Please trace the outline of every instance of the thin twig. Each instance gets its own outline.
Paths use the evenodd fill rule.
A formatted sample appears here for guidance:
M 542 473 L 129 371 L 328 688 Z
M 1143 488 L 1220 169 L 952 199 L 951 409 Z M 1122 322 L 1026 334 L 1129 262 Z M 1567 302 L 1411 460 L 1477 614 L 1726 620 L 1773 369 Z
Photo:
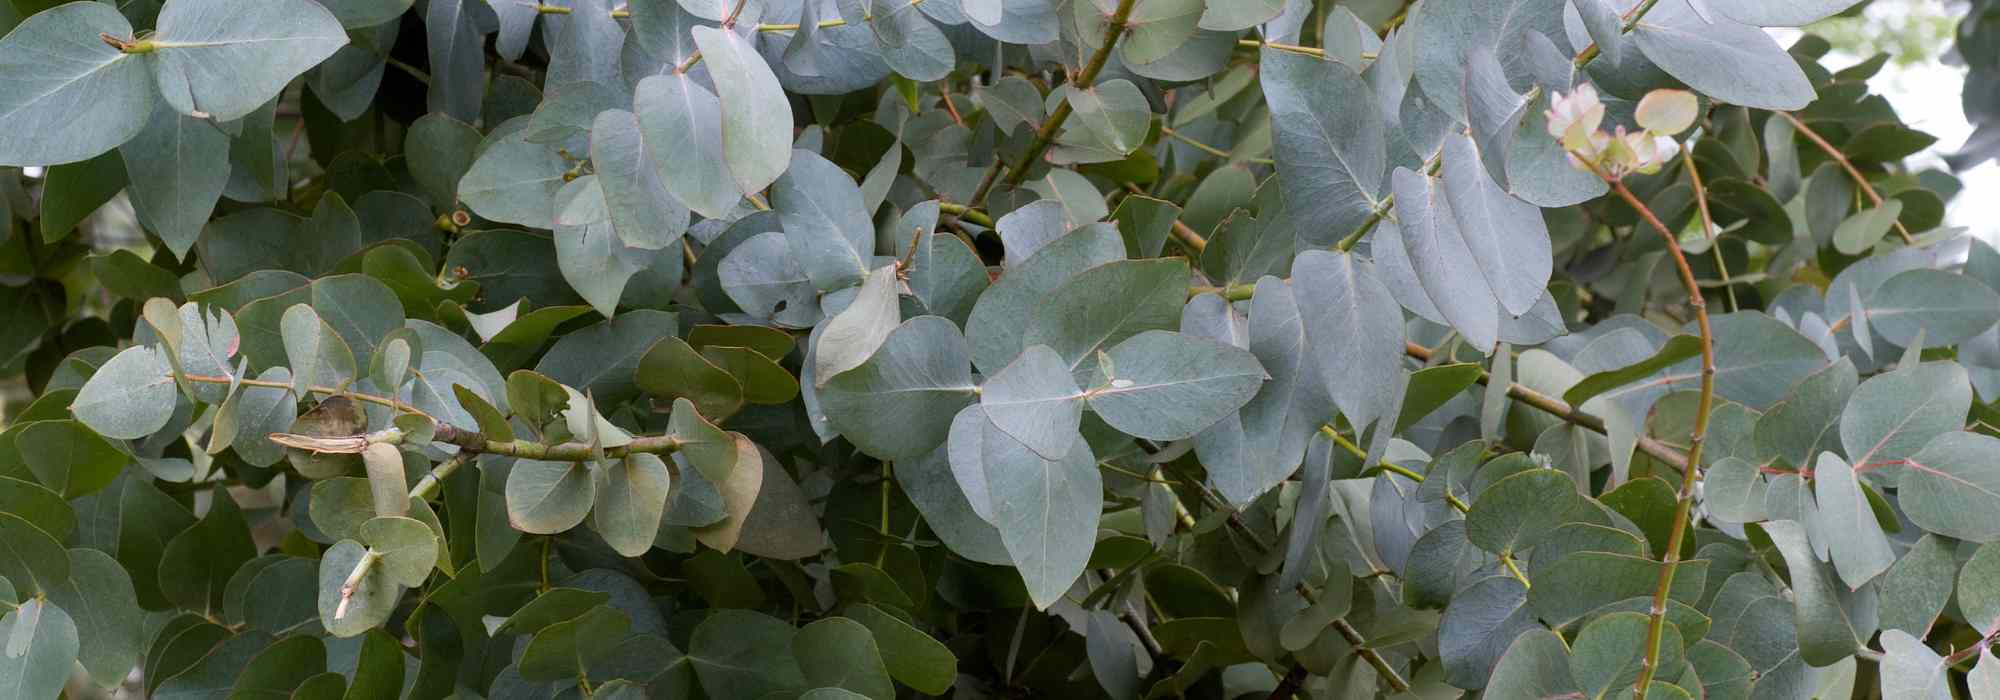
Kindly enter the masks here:
M 315 385 L 306 387 L 307 393 L 314 393 L 343 396 L 354 400 L 377 404 L 407 413 L 414 414 L 435 420 L 432 416 L 420 409 L 392 398 L 357 392 L 341 388 Z M 189 374 L 184 376 L 190 382 L 228 385 L 234 383 L 243 386 L 289 390 L 294 388 L 291 383 L 276 381 Z
M 1342 435 L 1330 425 L 1323 425 L 1320 429 L 1320 433 L 1326 436 L 1339 447 L 1360 459 L 1367 459 L 1366 451 Z M 1384 461 L 1375 466 L 1420 484 L 1426 482 L 1426 477 L 1402 466 Z M 1531 587 L 1529 579 L 1519 567 L 1511 554 L 1503 553 L 1500 558 L 1508 572 L 1526 589 Z M 1461 514 L 1469 514 L 1470 506 L 1452 493 L 1448 484 L 1444 491 L 1446 502 Z
M 1329 425 L 1323 425 L 1318 431 L 1342 449 L 1359 458 L 1367 459 L 1367 452 Z M 1420 484 L 1426 482 L 1426 477 L 1399 465 L 1385 461 L 1376 465 L 1382 469 L 1406 478 Z M 1470 507 L 1447 488 L 1444 492 L 1447 503 L 1461 514 L 1469 513 Z
M 954 123 L 961 126 L 965 124 L 963 116 L 954 104 L 950 90 L 950 85 L 948 81 L 941 81 L 939 88 L 941 98 L 941 102 Z
M 1160 129 L 1162 134 L 1180 141 L 1209 155 L 1221 158 L 1228 158 L 1230 153 L 1219 148 L 1197 140 L 1169 127 L 1162 125 Z
M 1805 122 L 1789 112 L 1779 111 L 1774 113 L 1790 122 L 1797 132 L 1805 136 L 1845 170 L 1861 192 L 1878 208 L 1884 204 L 1884 199 L 1852 162 L 1837 148 L 1808 126 Z M 1915 238 L 1899 220 L 1894 223 L 1894 227 L 1906 244 L 1915 244 Z
M 1619 33 L 1630 33 L 1635 28 L 1641 19 L 1656 6 L 1659 0 L 1646 0 L 1624 16 L 1624 21 Z M 1594 42 L 1577 54 L 1572 64 L 1579 69 L 1583 68 L 1600 55 L 1602 49 Z
M 1369 216 L 1352 232 L 1335 244 L 1334 249 L 1344 252 L 1350 251 L 1364 237 L 1374 230 L 1395 206 L 1395 197 L 1392 193 L 1382 199 L 1371 211 Z M 1442 164 L 1442 151 L 1427 160 L 1423 171 L 1426 176 L 1438 174 Z
M 1709 243 L 1709 247 L 1717 266 L 1732 312 L 1739 309 L 1738 303 L 1724 256 L 1717 243 L 1717 236 L 1704 182 L 1692 153 L 1693 149 L 1693 139 L 1683 150 L 1683 161 L 1688 172 L 1697 204 L 1705 235 Z
M 1579 410 L 1558 398 L 1546 395 L 1519 383 L 1510 383 L 1507 388 L 1508 396 L 1518 402 L 1599 434 L 1608 434 L 1603 418 Z M 1637 448 L 1642 452 L 1673 467 L 1685 469 L 1689 461 L 1686 455 L 1663 442 L 1642 434 L 1637 437 Z M 1430 349 L 1414 343 L 1406 342 L 1405 352 L 1409 357 L 1428 363 L 1434 354 Z M 1489 384 L 1492 376 L 1482 369 L 1476 381 L 1482 385 Z

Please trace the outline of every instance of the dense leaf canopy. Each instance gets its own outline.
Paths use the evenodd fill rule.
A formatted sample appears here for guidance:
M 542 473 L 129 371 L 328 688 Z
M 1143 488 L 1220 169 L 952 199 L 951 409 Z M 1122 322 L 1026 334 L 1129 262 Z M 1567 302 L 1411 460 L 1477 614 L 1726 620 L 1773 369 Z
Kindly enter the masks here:
M 0 444 L 0 696 L 212 698 L 896 698 L 901 697 L 2000 698 L 2000 328 L 2000 251 L 1943 221 L 1960 181 L 1904 162 L 1935 141 L 1867 88 L 1886 56 L 1829 71 L 1827 43 L 1809 34 L 1787 47 L 1767 33 L 1859 10 L 1843 0 L 0 0 L 0 370 L 12 387 Z M 1958 37 L 1975 135 L 1949 164 L 1967 168 L 2000 154 L 2000 3 L 1972 0 Z

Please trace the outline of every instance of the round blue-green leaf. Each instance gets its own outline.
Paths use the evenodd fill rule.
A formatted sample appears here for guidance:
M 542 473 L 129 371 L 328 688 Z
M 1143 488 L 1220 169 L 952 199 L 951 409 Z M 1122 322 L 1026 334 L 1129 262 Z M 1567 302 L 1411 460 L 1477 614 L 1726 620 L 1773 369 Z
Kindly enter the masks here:
M 1110 226 L 1092 225 L 1079 228 L 1045 243 L 1025 260 L 1008 266 L 1005 274 L 976 300 L 965 324 L 977 366 L 984 372 L 995 374 L 1026 347 L 1024 337 L 1031 321 L 1050 295 L 1067 281 L 1087 270 L 1125 258 L 1125 245 L 1117 229 Z
M 991 423 L 1044 458 L 1057 459 L 1067 454 L 1079 436 L 1084 393 L 1075 384 L 1068 365 L 1055 351 L 1044 345 L 1035 345 L 1030 347 L 1005 368 L 991 377 L 981 386 L 980 403 Z
M 1533 630 L 1516 638 L 1501 657 L 1486 685 L 1486 696 L 1498 698 L 1543 698 L 1588 697 L 1579 691 L 1569 662 L 1567 645 L 1559 635 L 1547 630 Z
M 831 378 L 858 366 L 872 356 L 901 322 L 898 289 L 901 285 L 895 266 L 885 266 L 869 273 L 851 302 L 822 326 L 813 349 L 813 376 L 816 383 L 822 386 Z
M 1566 473 L 1544 469 L 1535 469 L 1512 475 L 1498 481 L 1480 493 L 1466 517 L 1467 539 L 1484 550 L 1498 554 L 1508 554 L 1533 546 L 1572 516 L 1580 501 L 1576 484 Z
M 591 664 L 610 654 L 615 647 L 628 636 L 631 622 L 628 616 L 613 607 L 599 605 L 574 618 L 549 625 L 534 634 L 520 658 L 520 667 L 523 677 L 533 680 L 550 681 L 576 677 L 587 672 Z
M 289 557 L 256 571 L 246 587 L 251 594 L 245 596 L 243 622 L 253 629 L 275 634 L 316 619 L 317 579 L 317 562 L 307 559 Z
M 805 689 L 805 678 L 790 646 L 797 630 L 790 624 L 757 612 L 738 610 L 720 610 L 711 615 L 695 628 L 689 643 L 688 661 L 694 668 L 703 689 L 713 696 L 756 698 L 776 691 Z
M 1973 277 L 1935 269 L 1917 269 L 1903 272 L 1888 279 L 1870 295 L 1866 304 L 1868 324 L 1875 334 L 1900 347 L 1907 347 L 1921 332 L 1926 344 L 1936 346 L 1956 345 L 1981 333 L 2000 322 L 2000 295 Z
M 82 161 L 103 154 L 136 136 L 153 114 L 156 98 L 143 57 L 125 53 L 97 39 L 99 33 L 122 39 L 132 39 L 133 28 L 117 9 L 101 3 L 71 3 L 31 16 L 0 39 L 0 76 L 8 76 L 0 93 L 0 118 L 8 127 L 0 133 L 0 165 L 51 165 Z
M 722 154 L 738 193 L 757 193 L 771 185 L 786 169 L 790 161 L 793 116 L 790 102 L 769 66 L 747 38 L 728 30 L 695 26 L 693 34 L 719 93 L 722 117 L 721 138 Z
M 181 113 L 228 121 L 243 117 L 278 95 L 291 80 L 324 60 L 349 41 L 339 21 L 325 7 L 309 0 L 179 0 L 166 3 L 158 18 L 156 32 L 148 38 L 158 47 L 149 55 L 162 96 Z
M 1881 641 L 1886 657 L 1880 663 L 1880 687 L 1883 697 L 1916 700 L 1951 700 L 1954 696 L 1943 657 L 1918 638 L 1902 630 L 1889 630 L 1882 635 Z
M 1858 590 L 1890 567 L 1895 560 L 1889 541 L 1854 468 L 1836 454 L 1822 452 L 1814 468 L 1814 490 L 1820 517 L 1820 525 L 1838 575 L 1850 590 Z
M 87 426 L 101 435 L 115 439 L 141 439 L 163 428 L 172 417 L 177 393 L 172 371 L 163 350 L 148 346 L 134 346 L 119 352 L 95 372 L 80 390 L 71 406 L 71 412 Z
M 817 291 L 805 268 L 793 253 L 784 233 L 776 230 L 754 235 L 728 251 L 717 270 L 716 277 L 728 298 L 746 313 L 781 327 L 807 328 L 818 324 L 822 317 Z
M 430 113 L 412 123 L 405 137 L 404 148 L 405 162 L 412 176 L 429 196 L 435 209 L 447 209 L 456 205 L 459 179 L 470 169 L 481 141 L 479 129 L 442 113 Z
M 614 317 L 619 301 L 630 278 L 641 270 L 649 256 L 642 250 L 627 247 L 618 234 L 611 218 L 604 191 L 597 176 L 587 175 L 567 183 L 556 195 L 554 225 L 558 267 L 572 288 L 606 318 Z
M 657 455 L 640 453 L 628 455 L 617 463 L 602 466 L 597 473 L 597 498 L 592 511 L 592 526 L 614 550 L 628 557 L 639 557 L 652 547 L 667 501 L 671 478 L 665 462 Z
M 671 193 L 695 212 L 710 218 L 727 215 L 743 197 L 732 184 L 722 157 L 720 129 L 720 104 L 717 97 L 689 74 L 672 73 L 644 78 L 636 88 L 633 105 L 644 140 L 662 154 L 671 154 L 672 166 L 662 170 L 664 184 Z
M 317 636 L 296 635 L 286 637 L 257 652 L 242 665 L 234 683 L 230 698 L 261 698 L 287 696 L 310 677 L 326 672 L 327 652 L 325 644 Z
M 1868 469 L 1884 469 L 1883 475 L 1895 476 L 1904 467 L 1899 463 L 1945 433 L 1955 432 L 1963 426 L 1974 397 L 1966 369 L 1953 362 L 1931 362 L 1903 368 L 1867 379 L 1854 390 L 1839 421 L 1841 443 L 1855 466 Z
M 348 344 L 310 306 L 298 305 L 286 310 L 281 319 L 281 330 L 288 363 L 293 373 L 292 383 L 295 395 L 306 396 L 311 386 L 337 387 L 354 380 L 357 370 L 356 357 Z
M 145 613 L 140 609 L 132 581 L 125 569 L 110 556 L 98 550 L 78 547 L 68 550 L 69 578 L 48 592 L 50 602 L 70 612 L 79 633 L 81 642 L 78 660 L 96 685 L 108 688 L 117 686 L 140 660 L 143 649 L 142 622 Z
M 864 698 L 879 700 L 894 700 L 896 694 L 875 639 L 869 629 L 856 621 L 841 616 L 816 621 L 801 628 L 791 641 L 791 647 L 809 686 L 843 689 Z
M 0 540 L 8 543 L 7 547 L 0 551 L 0 578 L 8 579 L 15 591 L 25 594 L 51 591 L 63 585 L 70 577 L 69 559 L 61 544 L 48 534 L 33 524 L 11 513 L 0 512 Z
M 665 183 L 678 160 L 661 160 L 675 155 L 659 151 L 663 144 L 653 144 L 646 136 L 636 115 L 622 110 L 608 110 L 597 115 L 590 132 L 592 161 L 601 188 L 612 227 L 625 245 L 650 250 L 663 248 L 676 242 L 687 230 L 690 209 L 670 192 Z
M 1278 184 L 1284 191 L 1288 215 L 1329 231 L 1311 239 L 1328 244 L 1349 233 L 1369 216 L 1383 191 L 1388 170 L 1387 129 L 1371 88 L 1352 69 L 1334 62 L 1269 49 L 1262 51 L 1259 75 L 1272 115 Z M 1453 95 L 1459 94 L 1455 79 Z
M 1025 346 L 1048 345 L 1079 377 L 1080 383 L 1090 382 L 1101 352 L 1145 331 L 1177 331 L 1189 281 L 1189 268 L 1184 260 L 1170 258 L 1110 262 L 1078 273 L 1039 302 L 1022 337 Z
M 944 441 L 950 422 L 962 407 L 974 402 L 977 389 L 971 381 L 969 348 L 955 325 L 943 317 L 923 316 L 905 322 L 890 333 L 872 357 L 853 369 L 828 379 L 818 395 L 829 422 L 861 451 L 881 459 L 894 460 L 914 458 L 926 454 Z
M 1976 542 L 2000 541 L 2000 522 L 1989 516 L 2000 508 L 2000 440 L 1976 433 L 1952 432 L 1937 437 L 1903 463 L 1897 491 L 1899 503 L 1913 522 L 1928 532 Z
M 2000 546 L 1989 544 L 1980 546 L 1958 574 L 1958 591 L 1959 607 L 1973 628 L 1979 630 L 1991 630 L 2000 620 Z
M 129 461 L 128 457 L 108 442 L 75 421 L 38 421 L 24 425 L 16 438 L 16 444 L 27 467 L 44 485 L 72 499 L 100 491 L 112 483 Z
M 506 122 L 496 128 L 479 147 L 477 158 L 456 185 L 460 201 L 478 215 L 491 220 L 544 229 L 553 228 L 555 196 L 566 182 L 564 175 L 570 167 L 554 145 L 528 142 L 527 119 Z
M 184 256 L 196 242 L 226 188 L 229 177 L 229 137 L 210 123 L 160 106 L 138 135 L 120 147 L 120 154 L 125 162 L 129 181 L 127 192 L 140 222 L 163 239 L 176 256 Z
M 1254 355 L 1241 348 L 1174 332 L 1153 330 L 1135 335 L 1102 354 L 1098 368 L 1099 378 L 1085 394 L 1090 408 L 1116 429 L 1133 436 L 1158 440 L 1177 440 L 1191 437 L 1247 403 L 1268 376 Z
M 897 482 L 922 515 L 925 522 L 950 551 L 971 560 L 989 564 L 1007 565 L 1012 562 L 997 532 L 987 519 L 974 510 L 968 496 L 955 479 L 949 456 L 949 445 L 942 445 L 920 458 L 896 462 L 893 466 Z
M 321 624 L 329 633 L 342 638 L 360 635 L 387 622 L 397 603 L 403 589 L 391 581 L 380 566 L 372 566 L 362 577 L 343 606 L 342 588 L 368 551 L 365 546 L 352 540 L 340 540 L 322 555 L 319 566 L 317 607 Z
M 1649 636 L 1649 621 L 1646 614 L 1637 612 L 1616 612 L 1599 617 L 1584 626 L 1571 650 L 1570 666 L 1573 678 L 1584 692 L 1584 697 L 1604 697 L 1613 689 L 1628 686 L 1635 682 L 1642 666 L 1642 658 Z M 1683 644 L 1679 628 L 1663 621 L 1656 663 L 1665 668 L 1679 668 L 1682 662 Z
M 1527 605 L 1527 592 L 1518 581 L 1506 576 L 1494 576 L 1475 582 L 1456 595 L 1442 617 L 1439 629 L 1439 653 L 1446 670 L 1447 679 L 1452 685 L 1465 688 L 1483 688 L 1498 662 L 1517 637 L 1532 630 L 1543 629 Z
M 1901 215 L 1903 204 L 1900 200 L 1889 200 L 1881 206 L 1869 208 L 1853 215 L 1841 223 L 1834 233 L 1833 240 L 1836 249 L 1845 255 L 1860 255 L 1867 252 L 1886 235 Z
M 1858 0 L 1786 0 L 1779 2 L 1716 3 L 1711 6 L 1723 16 L 1741 23 L 1762 27 L 1802 27 L 1840 13 L 1858 4 Z
M 10 513 L 27 521 L 59 541 L 67 541 L 77 528 L 78 518 L 76 510 L 58 493 L 29 480 L 0 477 L 0 512 Z M 107 506 L 115 508 L 123 493 L 122 487 L 105 496 Z
M 1818 97 L 1812 85 L 1793 57 L 1760 29 L 1719 17 L 1712 23 L 1691 7 L 1688 0 L 1663 0 L 1638 23 L 1632 34 L 1645 56 L 1669 74 L 1717 101 L 1759 109 L 1790 110 L 1804 107 Z
M 393 583 L 407 587 L 418 587 L 427 579 L 436 561 L 440 541 L 432 529 L 421 521 L 407 517 L 386 516 L 373 518 L 361 524 L 358 533 L 364 543 L 382 556 L 378 565 Z
M 31 599 L 0 617 L 0 639 L 6 640 L 5 654 L 0 654 L 0 690 L 15 698 L 56 698 L 61 695 L 80 650 L 79 630 L 68 613 L 44 600 Z
M 506 481 L 506 498 L 509 521 L 516 529 L 533 534 L 553 534 L 565 531 L 582 522 L 593 506 L 595 490 L 590 472 L 578 463 L 523 459 L 516 462 Z

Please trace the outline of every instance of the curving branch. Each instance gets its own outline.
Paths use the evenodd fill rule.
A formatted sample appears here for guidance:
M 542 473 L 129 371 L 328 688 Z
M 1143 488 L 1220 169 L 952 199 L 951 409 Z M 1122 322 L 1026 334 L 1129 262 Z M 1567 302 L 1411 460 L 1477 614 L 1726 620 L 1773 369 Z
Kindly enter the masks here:
M 1850 178 L 1875 207 L 1881 207 L 1885 200 L 1846 155 L 1810 127 L 1805 122 L 1789 112 L 1775 110 L 1775 114 L 1791 123 L 1797 132 L 1803 135 L 1844 169 Z M 1915 238 L 1899 220 L 1894 223 L 1894 228 L 1906 244 L 1915 244 Z
M 331 387 L 310 386 L 307 392 L 342 396 L 355 400 L 386 406 L 399 411 L 430 418 L 435 426 L 433 441 L 453 445 L 466 452 L 551 461 L 583 461 L 595 459 L 598 453 L 592 444 L 581 442 L 547 443 L 519 439 L 506 441 L 491 440 L 476 430 L 445 423 L 416 407 L 392 398 Z M 323 452 L 359 452 L 368 442 L 369 435 L 333 436 L 293 436 L 283 433 L 274 433 L 271 438 L 281 444 Z M 682 447 L 682 439 L 669 435 L 634 437 L 630 444 L 602 449 L 603 456 L 612 458 L 641 453 L 665 454 L 677 451 Z M 190 382 L 240 385 L 289 390 L 293 387 L 288 383 L 201 375 L 185 375 Z
M 1606 177 L 1614 192 L 1639 214 L 1644 221 L 1665 239 L 1666 248 L 1672 255 L 1696 316 L 1701 344 L 1702 370 L 1694 424 L 1685 463 L 1681 467 L 1683 474 L 1662 560 L 1662 568 L 1651 603 L 1647 636 L 1641 670 L 1635 685 L 1635 700 L 1644 700 L 1649 686 L 1656 673 L 1670 588 L 1680 560 L 1680 551 L 1694 499 L 1694 491 L 1700 471 L 1700 460 L 1714 398 L 1715 362 L 1714 337 L 1704 299 L 1677 237 L 1658 218 L 1619 178 Z
M 1080 89 L 1090 89 L 1109 58 L 1127 24 L 1136 0 L 1121 0 L 1112 14 L 1107 17 L 1104 35 L 1100 46 L 1089 61 L 1070 83 Z M 1007 183 L 1011 186 L 1017 186 L 1025 180 L 1027 173 L 1050 145 L 1063 124 L 1074 111 L 1068 100 L 1064 98 L 1043 122 L 1030 145 L 1008 174 Z M 979 207 L 998 180 L 1005 159 L 996 159 L 967 203 L 967 207 Z

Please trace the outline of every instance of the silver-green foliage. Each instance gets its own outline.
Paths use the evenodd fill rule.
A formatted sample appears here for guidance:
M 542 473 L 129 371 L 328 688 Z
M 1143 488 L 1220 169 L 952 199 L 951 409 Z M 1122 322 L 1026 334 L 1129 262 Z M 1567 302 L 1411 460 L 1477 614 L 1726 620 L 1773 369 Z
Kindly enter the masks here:
M 1814 36 L 1783 47 L 1763 28 L 1802 26 L 1852 9 L 1855 0 L 571 0 L 175 0 L 111 3 L 10 0 L 0 18 L 0 374 L 25 388 L 0 437 L 0 697 L 56 698 L 77 674 L 108 689 L 134 675 L 152 697 L 1020 697 L 1828 697 L 1874 680 L 1882 697 L 2000 697 L 2000 524 L 2000 252 L 1941 220 L 1960 183 L 1904 161 L 1933 142 L 1865 88 L 1879 61 L 1830 72 Z M 1968 113 L 1991 132 L 2000 55 L 1976 40 L 1995 9 L 1976 1 L 1959 52 L 1973 68 Z

